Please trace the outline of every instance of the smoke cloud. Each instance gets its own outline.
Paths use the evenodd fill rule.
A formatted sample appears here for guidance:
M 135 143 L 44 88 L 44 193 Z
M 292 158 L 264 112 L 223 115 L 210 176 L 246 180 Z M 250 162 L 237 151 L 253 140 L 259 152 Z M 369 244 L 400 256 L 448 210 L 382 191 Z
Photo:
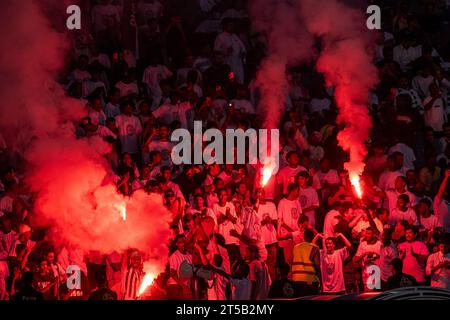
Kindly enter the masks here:
M 317 59 L 316 70 L 324 74 L 327 85 L 335 86 L 335 98 L 339 111 L 338 124 L 343 124 L 344 128 L 338 135 L 339 145 L 349 153 L 350 159 L 344 166 L 349 171 L 351 179 L 359 179 L 364 169 L 364 159 L 367 154 L 365 143 L 371 128 L 371 121 L 367 107 L 369 91 L 377 82 L 377 70 L 372 63 L 371 46 L 371 38 L 367 29 L 363 12 L 336 0 L 294 0 L 278 1 L 262 0 L 253 2 L 251 10 L 255 23 L 254 28 L 267 34 L 269 50 L 267 57 L 258 71 L 257 82 L 261 90 L 262 98 L 259 107 L 265 111 L 265 123 L 269 126 L 278 124 L 281 116 L 285 109 L 285 100 L 288 85 L 284 71 L 286 64 L 307 61 L 315 56 L 314 39 L 321 40 L 321 49 Z
M 269 129 L 278 128 L 280 120 L 285 108 L 285 104 L 288 93 L 288 82 L 286 78 L 286 65 L 293 64 L 312 58 L 314 50 L 312 50 L 313 40 L 313 36 L 307 31 L 303 22 L 299 8 L 299 2 L 294 0 L 261 0 L 259 1 L 250 1 L 250 9 L 252 17 L 252 22 L 255 29 L 261 32 L 266 36 L 268 51 L 268 55 L 262 63 L 258 71 L 256 78 L 256 84 L 260 91 L 261 95 L 261 100 L 258 107 L 262 112 L 264 116 L 264 127 Z
M 0 129 L 9 144 L 25 158 L 26 183 L 36 195 L 33 211 L 36 216 L 36 223 L 51 225 L 54 231 L 54 240 L 68 242 L 85 250 L 98 250 L 104 253 L 131 247 L 137 248 L 153 256 L 160 257 L 160 272 L 164 266 L 167 255 L 167 242 L 170 235 L 169 222 L 171 215 L 164 207 L 159 197 L 147 195 L 144 191 L 136 192 L 130 200 L 117 193 L 115 186 L 106 180 L 109 170 L 103 156 L 108 150 L 109 146 L 99 138 L 76 139 L 74 122 L 86 114 L 85 107 L 78 101 L 67 97 L 62 87 L 56 81 L 59 72 L 65 63 L 65 58 L 69 48 L 67 35 L 54 29 L 38 4 L 52 5 L 56 8 L 62 8 L 60 1 L 25 1 L 3 1 L 0 6 L 0 28 L 4 31 L 0 59 Z M 55 17 L 65 23 L 65 7 L 60 10 L 50 10 L 61 14 Z M 125 207 L 127 214 L 126 222 L 121 217 Z

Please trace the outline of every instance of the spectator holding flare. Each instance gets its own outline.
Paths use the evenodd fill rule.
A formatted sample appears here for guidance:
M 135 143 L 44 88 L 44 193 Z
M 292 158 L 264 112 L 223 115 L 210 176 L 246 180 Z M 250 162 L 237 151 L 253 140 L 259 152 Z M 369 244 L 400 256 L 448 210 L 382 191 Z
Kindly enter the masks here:
M 288 190 L 287 196 L 281 200 L 278 205 L 278 228 L 277 232 L 279 236 L 284 237 L 289 234 L 298 230 L 298 225 L 297 223 L 298 219 L 302 213 L 302 209 L 299 200 L 299 186 L 295 183 L 291 183 L 288 187 L 287 192 Z M 285 260 L 290 265 L 292 261 L 292 251 L 293 243 L 291 239 L 280 241 L 280 245 L 283 249 L 284 256 Z

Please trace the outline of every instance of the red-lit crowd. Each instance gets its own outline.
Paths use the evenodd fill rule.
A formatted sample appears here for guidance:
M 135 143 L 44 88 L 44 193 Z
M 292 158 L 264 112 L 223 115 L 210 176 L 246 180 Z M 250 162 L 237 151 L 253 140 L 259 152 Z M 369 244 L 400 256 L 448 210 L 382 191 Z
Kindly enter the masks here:
M 382 6 L 383 30 L 371 32 L 377 35 L 374 60 L 380 81 L 370 92 L 368 106 L 373 125 L 367 147 L 369 151 L 362 180 L 363 198 L 358 199 L 343 167 L 349 156 L 338 146 L 337 109 L 332 87 L 326 86 L 322 75 L 316 72 L 313 64 L 285 66 L 289 88 L 280 124 L 280 170 L 261 186 L 261 166 L 224 164 L 173 165 L 171 133 L 178 128 L 193 130 L 194 121 L 202 121 L 203 128 L 234 129 L 261 128 L 264 119 L 258 103 L 264 98 L 254 80 L 258 67 L 268 51 L 264 35 L 254 32 L 245 0 L 145 0 L 135 1 L 82 1 L 82 11 L 90 13 L 86 28 L 73 33 L 73 49 L 66 69 L 60 76 L 68 95 L 86 104 L 86 116 L 76 124 L 76 135 L 80 139 L 98 135 L 111 145 L 112 151 L 105 156 L 114 172 L 118 192 L 130 196 L 138 189 L 160 196 L 173 217 L 170 227 L 173 231 L 166 271 L 158 276 L 145 293 L 138 292 L 143 276 L 143 255 L 136 249 L 111 253 L 83 252 L 75 244 L 57 245 L 47 238 L 48 230 L 33 226 L 33 194 L 27 193 L 22 168 L 0 134 L 0 299 L 34 300 L 45 299 L 90 299 L 94 300 L 155 298 L 162 299 L 239 300 L 296 297 L 321 294 L 340 294 L 416 286 L 430 286 L 450 289 L 450 255 L 448 251 L 450 228 L 450 118 L 450 43 L 448 37 L 450 4 L 445 1 L 372 1 Z M 70 285 L 70 265 L 80 268 L 80 286 Z

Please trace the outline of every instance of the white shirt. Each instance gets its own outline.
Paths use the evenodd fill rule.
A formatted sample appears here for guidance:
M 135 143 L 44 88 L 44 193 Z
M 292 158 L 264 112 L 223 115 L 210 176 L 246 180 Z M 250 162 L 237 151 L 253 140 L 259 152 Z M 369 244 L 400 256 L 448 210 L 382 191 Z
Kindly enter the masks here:
M 397 222 L 401 220 L 406 220 L 409 224 L 411 220 L 413 225 L 418 225 L 417 216 L 415 212 L 412 208 L 408 208 L 406 211 L 402 211 L 397 208 L 394 208 L 391 212 L 389 218 L 389 224 L 393 226 L 394 226 L 398 223 Z
M 139 92 L 137 84 L 137 82 L 126 83 L 122 81 L 120 81 L 115 84 L 115 88 L 119 89 L 120 93 L 120 97 L 122 97 L 134 94 L 138 94 Z
M 310 112 L 312 113 L 316 112 L 323 115 L 324 111 L 328 110 L 330 109 L 331 101 L 327 98 L 317 99 L 319 98 L 312 98 L 310 104 Z
M 192 259 L 191 255 L 187 254 L 183 254 L 178 250 L 177 249 L 169 258 L 169 264 L 170 268 L 176 271 L 179 278 L 180 276 L 180 267 L 183 262 L 186 261 L 191 264 L 192 264 Z M 171 277 L 170 277 L 167 283 L 168 285 L 177 284 L 177 282 Z M 181 281 L 184 285 L 188 285 L 189 283 L 189 279 L 180 279 L 183 281 Z
M 416 196 L 412 193 L 408 191 L 403 192 L 401 193 L 394 189 L 390 189 L 385 191 L 387 199 L 387 207 L 389 210 L 393 210 L 397 205 L 397 201 L 399 196 L 403 194 L 409 195 L 408 196 L 410 200 L 409 205 L 409 206 L 413 206 L 417 204 L 418 200 Z
M 432 254 L 428 257 L 426 268 L 426 274 L 431 276 L 431 287 L 438 287 L 443 288 L 450 289 L 450 268 L 442 268 L 442 267 L 438 269 L 432 273 L 431 270 L 443 262 L 450 263 L 450 253 L 444 254 L 439 251 Z
M 414 161 L 416 161 L 416 158 L 413 149 L 403 143 L 397 143 L 397 144 L 390 148 L 388 153 L 389 155 L 397 151 L 402 153 L 404 158 L 404 166 L 408 169 L 414 169 Z
M 431 108 L 427 110 L 425 110 L 424 117 L 425 125 L 428 126 L 432 127 L 434 131 L 442 132 L 442 127 L 445 121 L 444 114 L 444 106 L 443 101 L 440 97 L 434 101 L 434 102 Z M 433 98 L 429 95 L 423 102 L 424 106 L 428 104 Z
M 345 291 L 345 284 L 344 279 L 343 264 L 345 260 L 348 256 L 348 252 L 347 248 L 342 248 L 334 251 L 332 254 L 328 254 L 325 250 L 320 250 L 320 263 L 322 280 L 323 292 L 331 293 Z
M 231 34 L 226 32 L 222 32 L 216 37 L 214 45 L 214 49 L 221 52 L 225 57 L 225 62 L 230 66 L 236 77 L 237 83 L 243 83 L 244 79 L 244 73 L 243 62 L 242 58 L 246 51 L 245 47 L 240 38 L 235 34 Z M 231 48 L 231 53 L 228 52 L 229 48 Z
M 159 18 L 162 14 L 163 5 L 158 1 L 153 1 L 153 3 L 143 2 L 138 2 L 137 8 L 140 13 L 142 14 L 145 19 L 145 21 L 147 21 L 152 18 Z
M 160 152 L 161 154 L 161 165 L 170 165 L 172 164 L 171 157 L 171 153 L 174 146 L 174 145 L 175 144 L 170 141 L 154 140 L 153 139 L 148 146 L 148 152 L 155 151 L 155 150 Z
M 279 201 L 278 207 L 278 217 L 280 225 L 284 223 L 288 226 L 295 231 L 298 230 L 298 219 L 302 211 L 301 205 L 299 200 L 289 200 L 284 198 Z
M 230 235 L 230 230 L 234 229 L 239 232 L 243 228 L 239 225 L 239 221 L 233 223 L 227 219 L 226 221 L 222 223 L 217 225 L 217 232 L 221 234 L 224 237 L 226 245 L 231 244 L 239 245 L 240 243 L 239 239 Z M 231 209 L 230 210 L 230 215 L 237 219 L 234 204 L 231 202 L 227 202 L 225 206 L 221 206 L 216 202 L 212 207 L 213 211 L 218 221 L 222 215 L 226 215 L 227 208 Z
M 148 86 L 154 99 L 154 100 L 158 100 L 162 97 L 162 92 L 159 84 L 161 80 L 167 79 L 171 77 L 172 73 L 167 67 L 163 65 L 159 65 L 153 66 L 150 65 L 144 70 L 143 79 L 142 81 Z
M 6 195 L 0 199 L 0 211 L 3 211 L 3 213 L 7 213 L 12 212 L 14 199 Z
M 118 22 L 120 22 L 120 11 L 118 7 L 114 5 L 110 4 L 104 5 L 99 4 L 94 6 L 91 13 L 92 19 L 94 26 L 95 31 L 97 32 L 106 28 L 105 21 L 105 20 L 109 18 L 113 18 Z
M 267 266 L 265 263 L 259 260 L 255 260 L 249 263 L 250 272 L 249 275 L 249 281 L 255 282 L 256 290 L 255 288 L 256 294 L 255 300 L 266 300 L 270 289 L 271 281 Z
M 397 249 L 393 243 L 385 247 L 381 245 L 380 256 L 380 257 L 381 280 L 386 281 L 387 281 L 389 277 L 393 275 L 392 267 L 391 263 L 394 258 L 398 258 L 398 253 Z
M 277 242 L 277 231 L 274 225 L 270 223 L 271 224 L 266 224 L 261 226 L 261 238 L 265 245 L 273 244 Z M 277 209 L 274 203 L 267 201 L 266 203 L 260 204 L 258 210 L 258 214 L 263 221 L 266 217 L 270 217 L 271 220 L 277 220 L 278 216 Z
M 403 174 L 399 171 L 392 171 L 386 170 L 381 174 L 379 179 L 378 186 L 380 189 L 384 191 L 390 189 L 394 189 L 395 187 L 395 181 L 398 176 L 402 176 Z
M 121 114 L 115 117 L 116 123 L 119 130 L 119 138 L 121 143 L 122 153 L 125 152 L 134 153 L 138 153 L 139 149 L 138 140 L 139 135 L 142 131 L 142 126 L 140 121 L 138 117 L 132 115 L 128 116 Z
M 287 195 L 288 189 L 288 185 L 292 183 L 295 183 L 297 178 L 297 174 L 302 171 L 308 171 L 302 166 L 297 166 L 296 168 L 292 168 L 289 166 L 287 166 L 281 169 L 280 169 L 277 175 L 277 183 L 282 185 L 283 187 L 283 193 Z
M 420 263 L 411 253 L 411 249 L 416 254 L 425 255 L 429 255 L 429 251 L 426 245 L 422 242 L 418 241 L 414 241 L 410 243 L 406 241 L 398 245 L 399 257 L 403 258 L 403 269 L 403 273 L 411 275 L 415 278 L 417 282 L 425 282 L 425 264 Z M 403 256 L 403 255 L 405 255 L 404 259 Z
M 443 227 L 446 233 L 450 233 L 450 204 L 445 200 L 438 201 L 438 200 L 437 196 L 434 200 L 433 205 L 433 209 L 434 213 L 437 217 L 439 222 L 439 225 Z
M 162 119 L 166 124 L 170 124 L 174 121 L 177 120 L 181 122 L 181 128 L 187 128 L 187 115 L 186 113 L 194 107 L 188 102 L 181 102 L 174 105 L 170 104 L 164 104 L 159 107 L 153 111 L 153 115 L 157 118 Z
M 251 296 L 251 283 L 247 278 L 239 279 L 234 278 L 230 278 L 230 281 L 232 285 L 232 300 L 250 300 Z
M 404 46 L 400 44 L 400 45 L 395 46 L 393 50 L 393 58 L 400 66 L 403 72 L 409 69 L 411 67 L 407 66 L 407 65 L 421 56 L 421 52 L 420 48 L 416 47 L 410 47 L 407 49 L 403 47 Z
M 326 173 L 324 173 L 321 171 L 320 170 L 316 172 L 315 176 L 317 176 L 321 183 L 325 182 L 325 181 L 329 184 L 337 184 L 340 182 L 338 174 L 336 170 L 332 169 L 331 169 Z
M 245 113 L 251 114 L 255 114 L 256 113 L 255 108 L 249 100 L 243 99 L 238 99 L 240 100 L 235 99 L 231 101 L 234 105 L 236 110 L 237 109 L 240 110 Z
M 315 206 L 319 207 L 319 200 L 318 195 L 315 189 L 311 187 L 309 187 L 304 189 L 300 187 L 300 192 L 299 199 L 301 206 L 303 209 L 311 206 Z M 315 211 L 314 209 L 312 210 L 304 211 L 303 213 L 309 218 L 309 222 L 310 222 L 313 228 L 315 228 L 316 227 L 315 222 Z
M 435 215 L 431 214 L 429 217 L 425 218 L 421 216 L 419 218 L 420 224 L 424 229 L 428 230 L 432 230 L 438 227 L 441 227 L 441 225 L 439 225 L 439 221 L 437 217 Z
M 431 75 L 425 78 L 421 76 L 418 75 L 412 79 L 412 88 L 418 93 L 420 97 L 424 98 L 428 96 L 429 94 L 429 88 L 430 84 L 434 82 L 434 77 Z
M 118 115 L 120 114 L 120 107 L 119 105 L 115 105 L 110 102 L 109 102 L 105 105 L 104 110 L 104 112 L 107 118 L 114 118 Z

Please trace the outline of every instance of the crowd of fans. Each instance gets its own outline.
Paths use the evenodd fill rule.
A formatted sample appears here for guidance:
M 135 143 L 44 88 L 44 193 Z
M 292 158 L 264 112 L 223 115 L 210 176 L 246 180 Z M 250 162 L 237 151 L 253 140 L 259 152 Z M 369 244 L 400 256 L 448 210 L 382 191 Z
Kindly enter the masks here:
M 260 183 L 260 167 L 253 165 L 212 164 L 196 165 L 172 165 L 170 132 L 178 128 L 193 130 L 194 120 L 201 121 L 204 128 L 233 129 L 261 128 L 263 118 L 257 104 L 262 97 L 254 80 L 259 65 L 267 51 L 264 37 L 253 29 L 245 1 L 207 0 L 152 0 L 130 1 L 82 1 L 84 11 L 89 13 L 82 30 L 74 31 L 72 53 L 60 80 L 68 95 L 86 104 L 86 116 L 76 124 L 78 139 L 85 139 L 98 135 L 113 147 L 106 156 L 118 191 L 127 196 L 140 189 L 160 196 L 173 217 L 173 234 L 167 271 L 159 276 L 149 290 L 154 298 L 185 299 L 250 299 L 287 298 L 324 293 L 340 294 L 418 285 L 450 288 L 450 257 L 448 250 L 450 227 L 449 179 L 450 135 L 450 63 L 449 21 L 450 2 L 435 0 L 397 1 L 371 1 L 382 6 L 383 30 L 367 32 L 377 33 L 374 62 L 378 68 L 379 83 L 371 92 L 368 106 L 373 124 L 363 178 L 363 200 L 357 198 L 342 164 L 349 159 L 337 144 L 337 110 L 332 87 L 327 87 L 313 65 L 287 66 L 286 73 L 290 85 L 280 129 L 280 169 L 263 188 Z M 46 231 L 33 227 L 33 195 L 26 194 L 23 172 L 0 135 L 1 160 L 0 211 L 0 299 L 137 299 L 142 273 L 142 254 L 134 249 L 107 254 L 81 251 L 75 244 L 57 245 L 47 239 Z M 81 269 L 81 289 L 66 286 L 68 265 L 78 265 Z M 191 279 L 179 276 L 185 261 L 199 269 Z M 370 281 L 375 265 L 380 269 L 380 287 Z

